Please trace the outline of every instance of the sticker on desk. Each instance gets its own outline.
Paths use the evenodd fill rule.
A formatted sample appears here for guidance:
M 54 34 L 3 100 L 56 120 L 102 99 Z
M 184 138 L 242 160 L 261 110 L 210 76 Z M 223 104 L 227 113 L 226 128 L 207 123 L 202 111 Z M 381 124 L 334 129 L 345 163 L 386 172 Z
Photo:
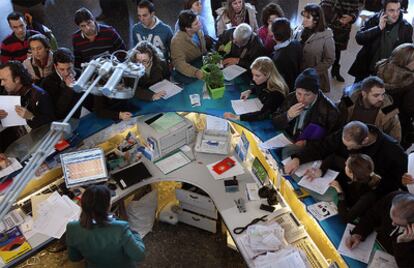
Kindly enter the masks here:
M 312 214 L 310 215 L 314 216 L 318 221 L 321 221 L 331 217 L 338 214 L 338 210 L 336 206 L 333 202 L 325 202 L 323 201 L 307 206 L 308 211 Z

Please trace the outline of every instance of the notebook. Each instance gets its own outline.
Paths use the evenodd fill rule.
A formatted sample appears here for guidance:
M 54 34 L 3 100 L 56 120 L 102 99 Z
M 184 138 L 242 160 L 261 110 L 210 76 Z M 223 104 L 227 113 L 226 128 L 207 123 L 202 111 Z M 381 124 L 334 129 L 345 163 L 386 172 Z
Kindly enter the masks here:
M 140 162 L 136 162 L 136 163 L 116 171 L 111 174 L 112 179 L 114 179 L 120 187 L 121 189 L 125 189 L 135 184 L 140 182 L 145 179 L 148 178 L 152 177 L 152 175 L 148 170 L 144 164 L 144 163 Z

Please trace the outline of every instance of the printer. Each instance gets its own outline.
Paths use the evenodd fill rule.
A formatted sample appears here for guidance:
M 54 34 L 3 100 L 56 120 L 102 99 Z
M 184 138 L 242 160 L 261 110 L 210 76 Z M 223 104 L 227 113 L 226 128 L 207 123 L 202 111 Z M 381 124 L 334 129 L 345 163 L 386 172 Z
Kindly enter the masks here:
M 144 140 L 145 139 L 153 150 L 153 161 L 161 158 L 179 148 L 194 141 L 196 131 L 192 122 L 188 119 L 179 115 L 173 111 L 168 113 L 161 113 L 141 116 L 137 118 L 137 122 L 138 130 Z

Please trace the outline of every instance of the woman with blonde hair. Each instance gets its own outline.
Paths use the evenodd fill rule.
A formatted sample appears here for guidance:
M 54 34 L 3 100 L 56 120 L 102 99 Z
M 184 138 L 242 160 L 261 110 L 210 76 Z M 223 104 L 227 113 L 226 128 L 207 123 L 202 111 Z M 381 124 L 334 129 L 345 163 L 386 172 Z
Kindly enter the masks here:
M 414 117 L 414 91 L 414 44 L 410 43 L 404 43 L 395 48 L 388 59 L 384 59 L 378 62 L 376 66 L 377 74 L 384 82 L 386 91 L 393 98 L 394 104 L 399 110 L 399 117 L 401 125 L 402 134 L 401 143 L 402 147 L 406 149 L 414 142 L 414 129 L 413 125 Z
M 266 119 L 270 119 L 270 115 L 280 106 L 289 92 L 289 90 L 283 78 L 278 71 L 273 62 L 269 57 L 259 57 L 252 63 L 250 67 L 252 74 L 254 86 L 250 89 L 242 92 L 240 98 L 244 100 L 248 99 L 252 93 L 257 96 L 263 105 L 262 109 L 256 112 L 245 114 L 239 116 L 228 112 L 224 113 L 224 118 L 229 119 L 245 121 L 257 121 Z
M 220 8 L 216 10 L 218 16 L 216 22 L 217 37 L 219 36 L 226 30 L 237 26 L 241 24 L 241 23 L 245 23 L 249 24 L 254 32 L 258 29 L 258 25 L 256 15 L 257 11 L 256 11 L 255 7 L 248 3 L 245 3 L 245 0 L 227 0 L 226 6 Z

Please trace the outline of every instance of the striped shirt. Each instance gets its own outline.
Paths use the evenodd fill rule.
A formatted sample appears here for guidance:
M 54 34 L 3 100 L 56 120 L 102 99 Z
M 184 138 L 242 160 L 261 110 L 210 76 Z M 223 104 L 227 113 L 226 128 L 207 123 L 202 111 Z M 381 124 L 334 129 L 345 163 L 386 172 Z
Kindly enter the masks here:
M 93 41 L 91 41 L 79 30 L 73 34 L 72 39 L 75 58 L 75 66 L 79 68 L 81 63 L 88 62 L 95 56 L 99 55 L 105 52 L 113 53 L 115 51 L 120 49 L 125 50 L 126 48 L 124 43 L 122 39 L 114 28 L 110 26 L 99 24 L 97 24 L 97 35 Z
M 25 39 L 22 41 L 16 37 L 14 33 L 12 33 L 4 39 L 1 45 L 0 60 L 2 63 L 6 63 L 11 60 L 16 60 L 22 62 L 27 58 L 27 54 L 29 49 L 28 39 L 33 35 L 38 34 L 39 32 L 31 30 L 27 30 Z

